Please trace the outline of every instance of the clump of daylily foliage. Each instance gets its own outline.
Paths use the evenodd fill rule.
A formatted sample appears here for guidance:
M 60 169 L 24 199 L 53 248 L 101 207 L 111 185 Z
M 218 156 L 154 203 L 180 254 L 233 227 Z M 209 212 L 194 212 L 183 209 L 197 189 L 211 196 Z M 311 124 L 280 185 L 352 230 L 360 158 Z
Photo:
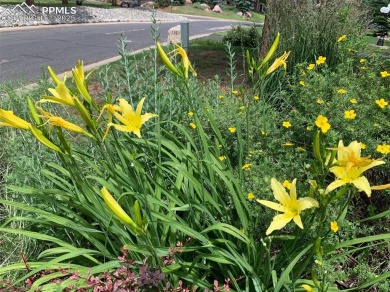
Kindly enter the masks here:
M 65 232 L 60 236 L 46 232 L 17 230 L 21 234 L 52 243 L 38 258 L 0 268 L 0 275 L 12 271 L 26 272 L 7 288 L 20 287 L 28 281 L 30 290 L 39 289 L 93 291 L 177 291 L 336 291 L 336 284 L 328 281 L 329 268 L 326 261 L 346 257 L 354 248 L 354 244 L 382 244 L 389 240 L 390 234 L 381 234 L 335 242 L 334 238 L 354 196 L 362 191 L 370 198 L 373 190 L 385 190 L 389 185 L 372 185 L 366 175 L 366 171 L 385 164 L 384 159 L 361 156 L 362 143 L 348 136 L 350 143 L 325 144 L 326 134 L 330 127 L 327 117 L 320 115 L 313 121 L 311 177 L 307 183 L 294 179 L 288 185 L 275 176 L 270 179 L 270 186 L 275 200 L 266 200 L 267 196 L 256 195 L 256 203 L 276 211 L 272 221 L 266 222 L 251 212 L 253 198 L 243 186 L 244 174 L 253 166 L 240 155 L 236 168 L 229 157 L 229 145 L 215 118 L 192 84 L 197 82 L 189 73 L 196 74 L 184 49 L 178 46 L 168 55 L 157 42 L 157 52 L 176 83 L 184 85 L 181 93 L 188 103 L 192 121 L 190 126 L 167 120 L 160 120 L 160 113 L 142 113 L 147 98 L 140 97 L 137 105 L 123 97 L 106 96 L 102 103 L 90 94 L 82 60 L 72 70 L 74 88 L 69 86 L 65 75 L 62 81 L 49 66 L 49 72 L 55 88 L 48 88 L 49 93 L 34 103 L 32 99 L 27 99 L 31 120 L 22 119 L 9 110 L 0 109 L 0 125 L 30 132 L 41 144 L 57 154 L 59 163 L 49 162 L 45 173 L 54 185 L 49 189 L 32 188 L 27 186 L 17 188 L 18 192 L 47 202 L 47 207 L 35 207 L 2 199 L 0 203 L 18 208 L 28 214 L 8 220 L 23 220 Z M 278 34 L 269 52 L 262 61 L 246 55 L 253 88 L 260 88 L 277 70 L 286 69 L 289 51 L 274 59 L 280 38 Z M 242 153 L 247 142 L 243 136 L 245 125 L 237 124 L 229 128 L 229 134 L 237 134 L 237 145 Z M 384 273 L 361 284 L 359 289 L 364 289 L 388 278 L 390 273 Z M 58 107 L 74 113 L 76 119 L 71 122 L 53 112 L 61 112 Z M 182 61 L 177 65 L 171 59 L 178 54 Z M 5 224 L 0 231 L 16 233 Z M 325 62 L 325 57 L 318 57 L 317 66 Z M 282 126 L 288 128 L 292 125 L 286 120 Z M 248 101 L 254 103 L 258 101 L 259 96 Z

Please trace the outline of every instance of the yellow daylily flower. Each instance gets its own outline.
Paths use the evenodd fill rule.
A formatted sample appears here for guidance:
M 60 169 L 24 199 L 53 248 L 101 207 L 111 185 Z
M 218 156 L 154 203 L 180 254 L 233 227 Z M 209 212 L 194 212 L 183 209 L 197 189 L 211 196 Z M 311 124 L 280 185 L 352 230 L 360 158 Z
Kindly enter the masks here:
M 329 185 L 326 189 L 326 193 L 328 193 L 339 187 L 344 185 L 350 183 L 356 186 L 359 191 L 364 191 L 369 198 L 371 195 L 371 190 L 370 185 L 366 177 L 362 175 L 366 170 L 385 163 L 384 161 L 371 159 L 368 157 L 361 157 L 361 143 L 355 141 L 351 142 L 348 146 L 344 146 L 343 142 L 344 141 L 340 140 L 337 150 L 337 159 L 335 162 L 335 166 L 331 167 L 330 170 L 336 176 L 336 180 Z
M 163 63 L 164 63 L 169 70 L 180 77 L 182 77 L 186 79 L 188 79 L 188 71 L 191 70 L 194 76 L 198 76 L 191 64 L 187 54 L 185 50 L 180 46 L 176 44 L 175 43 L 176 48 L 171 52 L 167 54 L 165 52 L 162 47 L 160 43 L 157 43 L 157 50 Z M 167 56 L 173 57 L 178 54 L 181 56 L 181 60 L 182 68 L 178 68 L 171 62 L 169 57 Z
M 132 230 L 136 230 L 139 228 L 138 227 L 134 221 L 123 209 L 110 193 L 105 186 L 101 190 L 102 197 L 109 208 L 120 220 L 129 225 L 132 229 Z
M 113 127 L 119 131 L 130 132 L 134 133 L 137 137 L 141 138 L 141 134 L 140 132 L 142 125 L 150 119 L 157 116 L 156 114 L 148 113 L 141 115 L 143 105 L 145 98 L 142 98 L 138 104 L 135 113 L 132 107 L 127 101 L 123 99 L 119 99 L 119 103 L 120 113 L 114 110 L 112 113 L 115 118 L 123 124 L 119 124 L 109 123 L 107 125 L 108 128 Z
M 50 88 L 48 89 L 52 96 L 43 96 L 44 98 L 38 101 L 39 103 L 48 102 L 60 103 L 61 104 L 70 106 L 74 106 L 74 101 L 73 99 L 77 97 L 72 96 L 72 95 L 70 91 L 65 84 L 65 81 L 60 81 L 57 85 L 55 89 L 54 88 Z
M 273 72 L 280 67 L 283 66 L 285 70 L 287 69 L 287 65 L 286 61 L 289 56 L 291 52 L 291 51 L 287 52 L 283 52 L 285 53 L 280 57 L 275 60 L 271 66 L 267 69 L 266 74 L 267 75 L 271 74 Z
M 275 210 L 279 212 L 283 212 L 283 214 L 279 214 L 274 217 L 269 227 L 266 232 L 266 235 L 270 235 L 273 231 L 282 229 L 285 226 L 292 220 L 302 229 L 304 228 L 302 222 L 300 215 L 301 211 L 311 208 L 320 206 L 317 200 L 308 197 L 297 199 L 296 188 L 296 179 L 294 179 L 291 185 L 290 192 L 289 196 L 282 184 L 272 177 L 271 182 L 271 186 L 275 199 L 281 204 L 265 200 L 261 200 L 257 199 L 257 202 L 263 205 Z
M 61 84 L 61 81 L 58 76 L 53 69 L 49 66 L 48 65 L 48 70 L 51 77 L 55 84 L 58 85 L 60 82 Z M 64 76 L 64 83 L 66 79 L 66 73 Z
M 88 91 L 86 83 L 86 80 L 91 72 L 85 78 L 83 61 L 82 60 L 78 60 L 76 67 L 72 69 L 73 78 L 80 93 L 86 101 L 90 104 L 92 103 L 92 99 Z
M 0 110 L 0 126 L 6 126 L 20 129 L 29 130 L 29 128 L 31 124 L 15 115 L 14 115 L 13 111 L 8 111 L 1 109 Z

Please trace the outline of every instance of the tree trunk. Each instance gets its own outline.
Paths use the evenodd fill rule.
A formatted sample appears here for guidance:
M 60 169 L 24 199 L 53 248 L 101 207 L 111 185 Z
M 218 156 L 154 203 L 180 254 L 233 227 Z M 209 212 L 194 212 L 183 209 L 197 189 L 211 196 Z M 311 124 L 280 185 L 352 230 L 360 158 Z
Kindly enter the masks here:
M 264 24 L 262 32 L 261 42 L 260 43 L 259 58 L 263 59 L 269 50 L 271 34 L 271 23 L 274 22 L 274 18 L 275 16 L 274 12 L 275 8 L 277 5 L 278 0 L 267 0 L 266 3 L 266 7 Z
M 25 3 L 30 6 L 35 4 L 35 1 L 33 0 L 25 0 Z
M 117 0 L 112 0 L 112 6 L 117 6 Z

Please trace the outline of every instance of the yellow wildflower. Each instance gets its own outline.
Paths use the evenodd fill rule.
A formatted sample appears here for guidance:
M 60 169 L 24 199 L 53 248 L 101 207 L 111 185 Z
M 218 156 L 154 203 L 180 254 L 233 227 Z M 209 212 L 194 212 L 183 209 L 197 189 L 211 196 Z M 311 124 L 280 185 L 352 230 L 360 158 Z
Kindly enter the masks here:
M 247 199 L 251 201 L 251 200 L 255 199 L 255 195 L 252 193 L 248 193 L 247 195 Z
M 219 99 L 224 99 L 224 95 L 219 95 Z
M 221 161 L 224 161 L 226 158 L 226 156 L 220 156 L 217 158 Z
M 282 125 L 283 125 L 283 127 L 287 128 L 291 127 L 291 123 L 288 121 L 284 121 Z
M 305 82 L 304 81 L 300 81 L 299 84 L 299 85 L 304 86 L 305 86 Z
M 250 168 L 252 165 L 251 163 L 247 163 L 242 166 L 242 170 L 246 170 Z
M 341 42 L 347 38 L 347 35 L 343 34 L 345 35 L 340 36 L 337 41 L 337 42 Z
M 261 130 L 261 134 L 264 136 L 267 136 L 267 132 L 263 130 Z
M 366 61 L 367 60 L 363 58 L 358 61 L 361 63 L 365 63 Z
M 342 89 L 338 89 L 337 92 L 340 94 L 345 94 L 347 91 L 345 89 L 341 88 Z
M 311 63 L 313 64 L 309 64 L 307 68 L 307 70 L 313 70 L 315 68 L 315 64 Z
M 296 150 L 299 151 L 303 152 L 306 151 L 303 147 L 297 147 Z
M 271 186 L 275 199 L 281 204 L 273 202 L 264 200 L 257 199 L 257 202 L 261 204 L 279 212 L 283 212 L 283 214 L 279 214 L 274 217 L 269 227 L 266 232 L 266 236 L 270 234 L 275 230 L 280 230 L 288 223 L 292 220 L 302 229 L 304 228 L 302 222 L 300 215 L 301 211 L 311 208 L 320 206 L 319 205 L 317 200 L 308 197 L 297 199 L 296 188 L 296 179 L 294 179 L 291 185 L 290 192 L 289 196 L 282 184 L 272 177 L 271 182 Z
M 259 96 L 254 96 L 253 99 L 255 100 L 259 100 Z
M 380 144 L 376 146 L 378 147 L 377 148 L 376 150 L 382 154 L 390 154 L 390 145 L 388 144 Z
M 344 112 L 344 118 L 347 119 L 354 119 L 356 118 L 356 114 L 354 110 L 348 110 Z
M 315 123 L 316 126 L 321 129 L 322 133 L 326 133 L 331 127 L 331 126 L 328 122 L 328 121 L 327 117 L 320 115 L 319 115 L 316 120 Z
M 194 114 L 191 110 L 189 113 L 188 111 L 188 115 L 192 117 Z
M 230 133 L 235 133 L 236 132 L 236 128 L 234 127 L 229 127 L 228 129 Z
M 232 92 L 231 93 L 235 95 L 238 94 L 238 90 L 232 90 Z
M 376 100 L 376 103 L 379 107 L 383 109 L 384 108 L 388 105 L 388 102 L 386 101 L 382 98 L 380 100 Z
M 316 61 L 317 66 L 318 65 L 322 65 L 321 64 L 325 63 L 326 59 L 326 57 L 320 56 L 319 56 Z
M 316 104 L 322 104 L 325 102 L 320 98 L 318 98 L 316 102 L 318 103 Z
M 294 145 L 294 144 L 288 141 L 283 144 L 281 145 L 289 147 Z
M 191 128 L 196 129 L 197 125 L 196 127 L 196 124 L 191 122 L 190 124 L 189 124 Z
M 389 77 L 390 75 L 390 73 L 386 71 L 381 71 L 383 72 L 380 72 L 382 78 Z
M 350 101 L 352 104 L 356 104 L 357 102 L 356 98 L 352 98 L 351 100 L 350 98 Z
M 362 143 L 360 143 L 361 145 L 361 149 L 366 149 L 366 144 Z
M 287 180 L 285 180 L 282 185 L 289 190 L 291 189 L 291 183 Z
M 351 183 L 360 191 L 364 191 L 369 198 L 371 195 L 371 190 L 370 185 L 366 177 L 362 175 L 366 170 L 385 163 L 384 161 L 371 159 L 368 157 L 361 157 L 361 143 L 355 141 L 351 142 L 348 146 L 344 146 L 343 142 L 344 141 L 340 140 L 337 150 L 337 159 L 335 162 L 334 166 L 329 169 L 336 176 L 336 180 L 329 185 L 326 189 L 326 193 L 328 193 L 335 189 L 340 187 L 346 184 Z
M 334 221 L 330 222 L 330 227 L 331 231 L 335 232 L 333 233 L 337 233 L 337 232 L 339 229 L 337 221 Z

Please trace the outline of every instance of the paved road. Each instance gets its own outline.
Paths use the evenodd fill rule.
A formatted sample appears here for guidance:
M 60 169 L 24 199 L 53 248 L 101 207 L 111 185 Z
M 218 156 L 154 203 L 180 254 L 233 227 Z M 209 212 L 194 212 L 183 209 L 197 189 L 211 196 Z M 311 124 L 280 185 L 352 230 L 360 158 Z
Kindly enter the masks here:
M 0 29 L 0 84 L 9 81 L 22 79 L 28 83 L 36 81 L 45 72 L 48 65 L 52 66 L 55 71 L 59 73 L 65 72 L 72 68 L 78 59 L 83 59 L 86 65 L 91 64 L 117 56 L 120 35 L 126 36 L 128 48 L 134 51 L 154 45 L 151 36 L 151 23 L 108 23 L 103 24 L 91 24 L 50 26 L 16 29 Z M 191 36 L 219 31 L 228 29 L 230 25 L 239 23 L 232 21 L 224 21 L 192 17 L 189 17 Z M 160 23 L 159 33 L 161 41 L 166 41 L 168 28 L 179 24 L 178 22 Z

